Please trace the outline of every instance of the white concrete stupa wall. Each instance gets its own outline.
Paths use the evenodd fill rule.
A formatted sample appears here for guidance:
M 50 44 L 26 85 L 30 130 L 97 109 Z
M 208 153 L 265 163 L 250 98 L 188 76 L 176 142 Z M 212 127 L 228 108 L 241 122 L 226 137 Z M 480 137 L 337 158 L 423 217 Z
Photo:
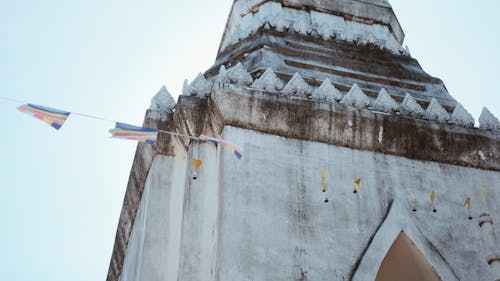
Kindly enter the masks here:
M 477 219 L 482 212 L 489 213 L 494 221 L 500 219 L 499 192 L 494 189 L 494 184 L 500 182 L 500 174 L 496 172 L 424 161 L 308 141 L 295 140 L 225 125 L 222 137 L 241 146 L 246 152 L 240 161 L 226 149 L 207 143 L 191 143 L 188 154 L 173 157 L 157 156 L 150 171 L 127 251 L 121 281 L 157 280 L 219 280 L 224 281 L 277 280 L 374 280 L 382 260 L 399 233 L 403 230 L 420 250 L 443 280 L 495 280 L 486 261 L 491 251 L 483 241 Z M 327 195 L 330 201 L 325 204 L 319 172 L 322 168 L 329 171 Z M 192 157 L 202 159 L 203 164 L 195 181 L 188 161 Z M 353 194 L 353 183 L 356 178 L 363 179 L 359 194 Z M 432 210 L 429 194 L 433 189 L 436 193 L 436 214 Z M 472 201 L 470 214 L 475 218 L 471 221 L 463 200 L 470 196 Z M 485 187 L 489 188 L 489 194 L 485 199 L 480 191 Z M 500 229 L 493 224 L 494 234 L 500 238 Z M 416 212 L 413 212 L 412 195 L 415 199 Z M 391 142 L 382 136 L 380 142 Z

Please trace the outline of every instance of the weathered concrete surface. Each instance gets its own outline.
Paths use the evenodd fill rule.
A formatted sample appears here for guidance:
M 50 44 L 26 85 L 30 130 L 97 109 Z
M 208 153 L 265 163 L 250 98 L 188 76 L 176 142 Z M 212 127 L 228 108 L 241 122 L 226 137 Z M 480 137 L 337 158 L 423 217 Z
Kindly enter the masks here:
M 213 280 L 216 249 L 216 223 L 218 215 L 218 160 L 217 152 L 214 146 L 206 143 L 193 143 L 188 155 L 166 156 L 159 155 L 155 157 L 147 178 L 139 208 L 129 243 L 123 271 L 119 280 L 124 281 L 159 280 Z M 188 160 L 193 158 L 202 159 L 203 163 L 199 171 L 195 173 Z M 197 181 L 194 177 L 202 179 Z
M 246 155 L 239 161 L 226 149 L 207 143 L 191 143 L 187 157 L 157 156 L 149 173 L 140 209 L 128 248 L 126 261 L 121 280 L 358 280 L 373 280 L 388 250 L 402 230 L 411 239 L 443 280 L 494 280 L 485 258 L 490 249 L 483 241 L 482 232 L 475 220 L 469 220 L 463 202 L 468 195 L 472 198 L 471 216 L 478 217 L 483 211 L 499 217 L 500 207 L 495 203 L 500 195 L 494 184 L 500 181 L 500 173 L 433 162 L 415 160 L 376 152 L 359 150 L 316 142 L 292 139 L 233 127 L 225 125 L 222 136 L 243 147 Z M 322 168 L 329 171 L 328 183 L 330 188 L 326 194 L 322 193 L 319 172 Z M 201 158 L 205 163 L 196 175 L 185 159 Z M 362 179 L 361 192 L 353 194 L 353 182 L 358 176 Z M 436 191 L 435 214 L 428 198 L 432 190 Z M 482 186 L 492 186 L 488 198 L 483 198 L 481 192 Z M 500 229 L 492 225 L 494 235 L 500 237 Z M 409 197 L 410 192 L 414 194 L 416 211 Z M 325 194 L 331 200 L 327 203 L 323 203 Z
M 270 2 L 276 2 L 284 8 L 295 9 L 299 11 L 314 11 L 343 17 L 348 21 L 354 23 L 358 22 L 367 25 L 376 25 L 387 26 L 390 33 L 397 41 L 400 45 L 404 39 L 404 33 L 390 5 L 385 1 L 338 0 L 333 1 L 295 0 L 238 0 L 233 4 L 219 50 L 219 54 L 225 50 L 234 41 L 233 37 L 238 33 L 245 15 L 258 11 L 260 7 Z
M 222 153 L 220 186 L 219 261 L 217 268 L 220 280 L 373 280 L 380 264 L 393 241 L 402 230 L 412 239 L 436 270 L 443 280 L 493 280 L 483 254 L 485 250 L 477 222 L 469 219 L 463 203 L 467 195 L 472 197 L 472 216 L 477 217 L 483 210 L 499 216 L 500 208 L 496 201 L 500 195 L 494 185 L 500 181 L 500 173 L 431 162 L 411 160 L 406 158 L 306 141 L 299 141 L 225 126 L 223 137 L 243 146 L 246 152 L 243 161 L 236 161 L 228 151 Z M 320 169 L 329 169 L 329 203 L 324 203 L 319 174 Z M 436 190 L 436 203 L 437 213 L 433 213 L 428 195 L 432 190 Z M 362 178 L 361 193 L 353 194 L 353 181 L 358 177 Z M 491 186 L 491 195 L 485 200 L 481 194 L 482 186 Z M 409 197 L 410 191 L 415 195 L 417 212 L 413 212 Z M 496 235 L 500 236 L 500 229 L 494 226 Z
M 471 167 L 500 172 L 498 133 L 441 124 L 394 115 L 387 115 L 346 107 L 342 105 L 303 100 L 293 100 L 252 90 L 230 86 L 223 88 L 215 88 L 209 100 L 184 96 L 180 97 L 173 120 L 160 123 L 173 130 L 194 135 L 206 134 L 216 136 L 228 125 L 240 127 L 275 135 L 283 142 L 282 146 L 288 145 L 286 139 L 296 139 L 333 148 L 364 150 L 380 157 L 402 156 L 409 159 L 422 160 L 423 166 L 433 167 L 442 163 Z M 213 240 L 219 230 L 213 227 L 216 213 L 219 209 L 216 198 L 206 199 L 209 194 L 195 192 L 184 199 L 182 247 L 189 250 L 180 254 L 181 261 L 179 274 L 188 280 L 210 280 L 217 277 L 221 271 L 212 269 L 208 264 L 222 262 L 216 257 L 221 249 L 212 250 L 220 241 Z M 161 134 L 161 140 L 155 150 L 147 146 L 139 146 L 138 155 L 133 167 L 120 222 L 108 280 L 118 280 L 121 270 L 129 237 L 153 155 L 158 154 L 175 156 L 184 155 L 197 147 L 185 139 L 171 138 Z M 221 183 L 217 184 L 224 189 L 238 185 L 246 178 L 254 182 L 254 175 L 237 176 L 225 170 L 247 163 L 247 155 L 262 149 L 247 145 L 245 140 L 240 143 L 239 136 L 228 135 L 227 139 L 243 146 L 246 151 L 243 161 L 237 161 L 233 158 L 217 160 L 216 154 L 205 152 L 199 155 L 213 171 L 209 175 L 229 176 L 239 181 L 228 185 Z M 209 184 L 200 179 L 194 186 L 205 191 L 210 190 L 210 196 L 226 196 L 213 190 L 220 178 L 212 178 Z M 483 170 L 471 170 L 476 172 L 476 177 L 464 176 L 470 181 L 470 186 L 482 186 Z M 427 170 L 410 169 L 419 178 L 427 177 Z M 263 160 L 263 167 L 270 171 L 274 170 L 274 164 Z M 191 189 L 190 185 L 172 185 L 167 188 Z M 200 261 L 209 258 L 210 262 L 200 266 Z M 492 186 L 497 180 L 491 180 L 486 186 Z M 365 161 L 352 160 L 352 163 L 365 163 Z M 457 166 L 444 166 L 456 169 L 464 169 Z M 484 173 L 498 175 L 494 172 L 483 171 Z M 262 141 L 258 138 L 253 140 L 258 144 Z M 267 157 L 274 158 L 270 150 Z M 430 177 L 440 177 L 444 175 L 430 175 Z M 209 245 L 199 241 L 211 241 Z M 401 174 L 396 168 L 394 174 Z M 461 177 L 457 171 L 454 177 Z M 170 170 L 166 167 L 165 172 L 169 174 Z M 132 257 L 135 250 L 130 250 Z M 276 151 L 282 149 L 277 145 Z M 207 148 L 197 148 L 202 151 Z M 214 233 L 208 233 L 211 228 Z
M 181 228 L 179 226 L 182 219 L 182 197 L 184 193 L 186 162 L 180 155 L 176 157 L 157 155 L 154 159 L 146 181 L 142 197 L 127 250 L 124 266 L 120 280 L 125 281 L 154 280 L 173 280 L 177 277 L 180 254 Z
M 131 171 L 118 224 L 116 237 L 109 269 L 108 273 L 107 280 L 118 280 L 121 273 L 124 262 L 125 254 L 132 229 L 136 216 L 139 204 L 141 200 L 147 176 L 155 154 L 174 155 L 173 143 L 168 135 L 159 134 L 158 145 L 154 146 L 143 144 L 138 145 Z M 148 111 L 143 125 L 146 127 L 168 130 L 172 128 L 172 124 L 173 114 L 168 114 L 164 113 L 160 114 L 153 113 Z M 156 115 L 157 119 L 148 118 L 151 114 Z
M 170 280 L 213 280 L 216 273 L 214 270 L 218 246 L 217 245 L 218 230 L 217 226 L 219 206 L 219 171 L 220 167 L 219 158 L 219 153 L 213 144 L 203 142 L 199 143 L 195 142 L 190 146 L 189 153 L 189 159 L 201 159 L 203 162 L 202 166 L 198 172 L 194 172 L 192 167 L 189 167 L 186 176 L 187 183 L 184 187 L 183 194 L 182 240 L 180 245 L 181 249 L 181 262 L 179 266 L 179 276 L 175 279 Z
M 379 114 L 368 111 L 351 108 L 338 104 L 325 103 L 312 101 L 294 100 L 263 92 L 226 85 L 225 87 L 215 90 L 212 94 L 210 102 L 211 110 L 219 113 L 225 124 L 260 131 L 285 137 L 308 140 L 402 156 L 414 159 L 433 161 L 500 171 L 500 134 L 496 132 L 487 132 L 477 129 L 466 128 L 394 115 Z
M 338 41 L 330 42 L 319 40 L 312 36 L 293 33 L 289 34 L 270 29 L 261 28 L 259 31 L 229 48 L 218 56 L 217 60 L 212 67 L 205 73 L 208 78 L 216 75 L 221 65 L 230 66 L 241 62 L 254 78 L 259 77 L 270 65 L 282 80 L 289 80 L 297 71 L 312 86 L 318 86 L 327 78 L 331 80 L 339 90 L 346 92 L 356 82 L 367 94 L 376 97 L 381 88 L 385 88 L 391 96 L 400 101 L 409 93 L 419 101 L 428 104 L 432 98 L 436 99 L 451 112 L 457 103 L 449 94 L 441 80 L 431 76 L 425 72 L 416 60 L 408 56 L 396 55 L 384 51 L 374 47 L 356 45 Z

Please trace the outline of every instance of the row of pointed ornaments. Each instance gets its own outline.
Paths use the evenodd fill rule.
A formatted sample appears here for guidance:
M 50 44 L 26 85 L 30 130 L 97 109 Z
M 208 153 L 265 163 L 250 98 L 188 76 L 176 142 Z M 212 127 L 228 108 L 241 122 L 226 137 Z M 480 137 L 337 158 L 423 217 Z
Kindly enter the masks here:
M 185 79 L 182 94 L 188 96 L 197 96 L 203 98 L 209 97 L 212 90 L 213 83 L 228 84 L 265 92 L 283 95 L 290 98 L 318 100 L 330 103 L 338 103 L 359 109 L 366 109 L 387 114 L 396 114 L 410 116 L 415 118 L 431 120 L 441 123 L 446 123 L 466 127 L 474 127 L 475 120 L 470 113 L 458 102 L 451 114 L 446 111 L 436 99 L 432 98 L 427 108 L 423 109 L 416 99 L 407 93 L 403 101 L 399 103 L 394 100 L 384 88 L 380 90 L 376 99 L 372 101 L 357 84 L 353 84 L 349 91 L 343 95 L 327 77 L 316 90 L 306 82 L 299 73 L 295 73 L 288 83 L 284 84 L 269 67 L 255 82 L 242 64 L 238 64 L 226 70 L 223 65 L 220 69 L 219 74 L 211 81 L 207 79 L 200 73 L 190 85 Z M 485 130 L 500 131 L 500 122 L 485 106 L 479 119 L 479 127 Z M 159 93 L 153 98 L 151 110 L 163 108 L 173 110 L 176 104 L 165 89 L 163 94 Z

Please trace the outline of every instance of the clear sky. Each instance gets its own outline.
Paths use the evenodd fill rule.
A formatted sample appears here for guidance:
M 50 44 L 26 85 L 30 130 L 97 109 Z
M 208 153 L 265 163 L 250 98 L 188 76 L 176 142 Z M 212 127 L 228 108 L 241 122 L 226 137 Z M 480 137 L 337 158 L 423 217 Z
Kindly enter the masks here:
M 140 125 L 151 98 L 164 83 L 174 97 L 179 96 L 184 78 L 191 80 L 213 63 L 232 0 L 171 1 L 93 0 L 0 0 L 0 95 L 66 110 L 102 116 L 109 119 Z M 2 154 L 0 161 L 1 184 L 0 203 L 0 280 L 74 281 L 105 280 L 124 194 L 136 146 L 134 142 L 107 138 L 111 123 L 71 116 L 59 132 L 39 121 L 16 111 L 17 104 L 0 100 L 0 147 Z M 484 0 L 477 2 L 450 0 L 391 0 L 393 7 L 406 34 L 406 42 L 412 54 L 427 72 L 442 79 L 450 93 L 468 109 L 477 120 L 483 105 L 487 106 L 496 116 L 500 116 L 500 95 L 497 83 L 500 79 L 500 34 L 497 29 L 500 25 L 500 1 Z

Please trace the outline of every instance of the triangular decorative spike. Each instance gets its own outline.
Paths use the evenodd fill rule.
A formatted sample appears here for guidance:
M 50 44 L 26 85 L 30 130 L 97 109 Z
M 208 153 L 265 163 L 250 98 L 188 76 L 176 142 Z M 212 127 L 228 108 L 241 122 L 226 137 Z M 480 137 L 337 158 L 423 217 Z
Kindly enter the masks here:
M 450 119 L 450 123 L 453 124 L 466 127 L 474 127 L 474 123 L 475 123 L 473 116 L 459 103 L 458 102 L 452 114 Z
M 241 86 L 248 86 L 252 84 L 253 80 L 251 76 L 244 67 L 242 63 L 238 62 L 235 66 L 227 70 L 226 76 L 229 80 L 230 83 L 235 84 Z
M 309 13 L 305 11 L 299 10 L 291 10 L 291 15 L 293 18 L 293 22 L 290 27 L 290 28 L 294 31 L 301 34 L 306 35 L 310 34 L 312 32 L 311 17 Z
M 337 16 L 326 13 L 311 11 L 311 20 L 312 26 L 315 30 L 324 40 L 328 40 L 335 35 L 339 28 L 343 29 L 344 21 L 342 17 Z
M 276 75 L 270 66 L 252 85 L 252 88 L 259 90 L 261 90 L 273 93 L 279 93 L 283 86 L 283 84 L 279 78 Z
M 353 84 L 353 85 L 347 94 L 341 99 L 340 103 L 356 107 L 357 108 L 363 108 L 368 107 L 370 103 L 369 99 L 359 87 L 357 84 Z
M 373 105 L 374 109 L 380 111 L 390 113 L 394 112 L 394 111 L 398 110 L 399 106 L 396 101 L 392 98 L 384 88 L 382 88 L 379 92 L 378 96 Z
M 498 119 L 485 107 L 484 107 L 479 118 L 479 124 L 481 129 L 486 130 L 500 130 L 500 123 Z
M 287 84 L 282 91 L 283 94 L 288 96 L 303 97 L 310 97 L 312 92 L 312 87 L 304 81 L 300 74 L 299 73 L 295 73 L 292 78 Z
M 435 98 L 432 98 L 430 103 L 425 113 L 426 117 L 430 120 L 436 120 L 443 123 L 449 120 L 449 118 L 450 118 L 448 113 L 440 104 Z
M 245 39 L 259 29 L 263 24 L 258 16 L 252 13 L 247 13 L 242 19 L 239 30 L 239 38 L 241 39 Z
M 326 78 L 320 86 L 320 87 L 316 89 L 313 93 L 313 98 L 320 100 L 325 100 L 329 102 L 339 101 L 342 97 L 341 93 L 335 87 L 332 83 L 329 78 Z
M 287 17 L 286 13 L 285 13 L 281 4 L 276 2 L 269 2 L 259 7 L 259 15 L 263 22 L 269 22 L 270 26 L 276 29 L 277 31 L 282 32 L 286 30 L 290 27 L 291 21 Z
M 411 56 L 410 50 L 408 46 L 409 45 L 405 45 L 404 51 L 404 55 L 409 56 Z
M 230 82 L 227 76 L 227 71 L 224 65 L 221 65 L 219 69 L 219 73 L 214 77 L 213 82 L 221 84 L 230 83 Z
M 182 95 L 186 96 L 190 96 L 192 94 L 189 91 L 189 84 L 187 79 L 185 79 L 183 85 L 182 91 Z
M 210 95 L 211 90 L 212 86 L 212 82 L 205 79 L 204 75 L 201 72 L 190 85 L 189 87 L 189 91 L 192 95 L 196 95 L 200 97 L 206 97 Z
M 424 115 L 424 111 L 422 108 L 414 98 L 408 93 L 407 93 L 401 105 L 403 112 L 407 113 L 415 117 L 420 117 Z
M 277 18 L 281 17 L 283 14 L 283 9 L 281 3 L 273 2 L 268 2 L 260 6 L 257 15 L 258 19 L 261 23 L 265 23 L 269 25 L 269 29 L 272 25 L 272 27 L 276 27 L 277 23 L 276 22 Z
M 149 110 L 154 111 L 165 113 L 171 113 L 175 107 L 176 103 L 172 96 L 170 94 L 165 86 L 163 86 L 153 97 L 151 100 L 151 104 L 149 108 Z
M 375 36 L 374 36 L 372 32 L 369 31 L 368 34 L 365 39 L 367 43 L 376 44 L 377 40 Z

